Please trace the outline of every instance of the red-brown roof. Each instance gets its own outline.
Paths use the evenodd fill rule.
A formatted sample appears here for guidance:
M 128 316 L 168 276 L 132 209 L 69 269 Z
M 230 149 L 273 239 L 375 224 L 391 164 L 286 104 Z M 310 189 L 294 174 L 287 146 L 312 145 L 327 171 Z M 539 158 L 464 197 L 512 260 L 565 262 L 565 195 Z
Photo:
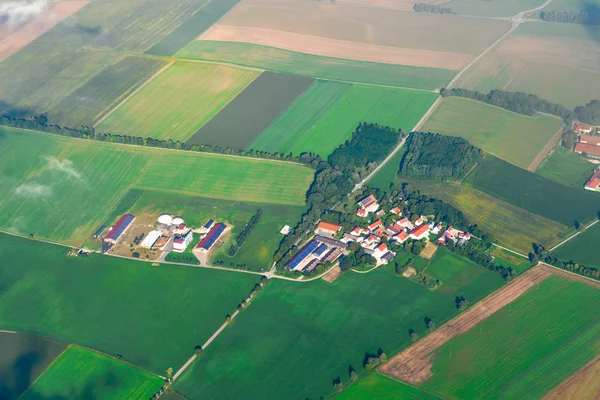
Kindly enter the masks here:
M 382 252 L 385 250 L 387 250 L 387 245 L 385 243 L 381 243 L 378 247 L 377 245 L 377 250 L 378 250 Z
M 407 239 L 409 234 L 404 231 L 403 231 L 401 232 L 394 237 L 396 237 L 403 241 Z
M 576 122 L 573 129 L 576 133 L 580 133 L 583 130 L 589 131 L 591 130 L 591 126 L 582 123 Z
M 336 232 L 343 228 L 342 227 L 342 226 L 337 224 L 324 221 L 320 221 L 318 225 L 318 229 L 329 231 L 334 231 Z
M 579 139 L 579 142 L 595 145 L 600 145 L 600 137 L 587 135 L 581 135 Z
M 585 186 L 587 188 L 597 190 L 600 185 L 600 170 L 599 168 L 592 176 L 588 181 Z
M 358 202 L 358 203 L 361 207 L 366 208 L 373 204 L 377 201 L 376 197 L 372 194 L 370 195 Z
M 429 231 L 429 227 L 426 225 L 420 225 L 411 231 L 410 234 L 418 237 L 419 236 L 420 236 L 426 232 Z
M 575 148 L 575 152 L 580 153 L 585 153 L 596 156 L 600 156 L 600 146 L 593 145 L 580 142 L 576 144 Z
M 370 224 L 368 228 L 370 229 L 368 230 L 372 230 L 378 227 L 383 225 L 381 219 Z

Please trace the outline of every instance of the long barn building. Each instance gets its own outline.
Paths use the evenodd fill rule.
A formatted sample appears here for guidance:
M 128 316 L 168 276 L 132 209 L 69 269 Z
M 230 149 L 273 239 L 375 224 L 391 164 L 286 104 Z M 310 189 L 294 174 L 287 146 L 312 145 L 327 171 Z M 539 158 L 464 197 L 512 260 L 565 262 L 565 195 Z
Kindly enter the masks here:
M 226 229 L 226 224 L 219 223 L 214 225 L 204 238 L 200 241 L 196 247 L 196 249 L 202 250 L 208 252 L 214 245 Z
M 105 236 L 104 240 L 110 243 L 115 244 L 120 237 L 127 229 L 131 224 L 135 218 L 132 214 L 124 214 L 118 221 L 110 230 L 108 234 Z

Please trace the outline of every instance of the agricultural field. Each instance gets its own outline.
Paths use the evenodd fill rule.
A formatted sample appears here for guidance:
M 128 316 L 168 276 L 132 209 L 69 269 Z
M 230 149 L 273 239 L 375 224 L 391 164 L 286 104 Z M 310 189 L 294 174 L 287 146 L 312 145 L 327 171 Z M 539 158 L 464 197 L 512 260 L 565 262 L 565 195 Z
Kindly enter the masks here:
M 550 140 L 564 125 L 561 119 L 545 115 L 540 115 L 529 117 L 486 104 L 463 98 L 449 97 L 443 100 L 441 104 L 427 121 L 421 130 L 466 138 L 470 143 L 526 170 Z
M 578 371 L 569 379 L 565 381 L 559 386 L 552 390 L 548 395 L 544 397 L 544 400 L 568 400 L 591 399 L 598 396 L 600 392 L 600 362 L 600 357 L 598 357 L 588 365 Z
M 7 400 L 15 400 L 24 393 L 27 389 L 44 371 L 52 362 L 57 357 L 66 349 L 67 344 L 62 342 L 51 339 L 33 335 L 4 332 L 0 332 L 0 375 L 2 378 L 0 385 L 0 398 Z
M 507 21 L 472 18 L 467 19 L 452 15 L 439 15 L 427 13 L 409 13 L 387 9 L 355 7 L 326 3 L 297 1 L 272 1 L 250 0 L 242 2 L 215 25 L 267 29 L 297 34 L 307 40 L 294 41 L 298 46 L 292 50 L 309 53 L 313 51 L 309 46 L 302 45 L 310 43 L 310 37 L 318 37 L 322 47 L 331 47 L 332 52 L 341 42 L 352 42 L 370 45 L 371 52 L 377 46 L 393 47 L 395 50 L 402 49 L 413 55 L 411 62 L 420 61 L 425 65 L 433 59 L 443 55 L 448 66 L 468 62 L 472 56 L 477 55 L 509 29 L 510 25 Z M 364 53 L 363 47 L 359 45 L 357 53 L 349 52 L 345 58 L 360 58 Z M 416 50 L 413 54 L 409 50 Z
M 582 189 L 568 187 L 521 169 L 497 158 L 489 156 L 469 175 L 466 181 L 475 188 L 523 209 L 555 221 L 570 227 L 574 226 L 575 221 L 582 223 L 596 219 L 600 210 L 600 195 Z
M 564 11 L 571 12 L 580 11 L 584 11 L 590 12 L 596 9 L 600 6 L 600 2 L 597 0 L 592 0 L 584 2 L 579 0 L 558 0 L 551 2 L 548 6 L 544 8 L 544 11 Z
M 247 148 L 275 153 L 287 153 L 309 128 L 318 121 L 338 100 L 345 92 L 351 88 L 350 84 L 331 81 L 316 81 L 303 93 L 262 132 Z
M 384 191 L 388 191 L 393 183 L 398 179 L 398 175 L 401 161 L 405 152 L 406 148 L 403 146 L 392 158 L 389 162 L 382 167 L 371 179 L 367 182 L 369 187 L 379 189 Z
M 0 238 L 0 256 L 3 261 L 0 277 L 4 288 L 0 295 L 0 325 L 4 329 L 42 335 L 100 350 L 114 356 L 121 354 L 124 361 L 160 374 L 170 367 L 179 368 L 193 353 L 194 347 L 205 342 L 242 300 L 246 298 L 260 277 L 256 275 L 169 265 L 153 266 L 149 263 L 95 254 L 85 258 L 67 256 L 68 248 L 28 240 L 2 234 Z
M 441 6 L 451 8 L 452 12 L 460 14 L 494 17 L 507 17 L 515 15 L 519 12 L 535 8 L 542 5 L 545 1 L 541 0 L 514 0 L 499 2 L 494 2 L 482 0 L 452 0 L 441 3 Z
M 123 104 L 111 112 L 97 127 L 97 131 L 122 134 L 153 139 L 170 139 L 183 142 L 189 138 L 222 109 L 259 76 L 261 72 L 212 64 L 176 62 L 164 71 Z M 202 144 L 223 144 L 210 137 L 202 137 Z M 230 135 L 220 140 L 232 139 Z
M 510 252 L 499 248 L 495 248 L 492 252 L 493 257 L 494 255 L 493 265 L 503 266 L 506 268 L 512 268 L 519 275 L 527 270 L 532 267 L 530 263 L 527 258 L 522 257 Z
M 107 67 L 73 92 L 50 110 L 47 114 L 50 122 L 70 127 L 91 126 L 113 106 L 139 87 L 165 64 L 164 61 L 138 57 L 127 57 Z M 121 133 L 116 131 L 113 133 Z
M 304 206 L 295 206 L 210 199 L 156 191 L 142 191 L 130 207 L 122 211 L 118 215 L 128 212 L 154 222 L 159 214 L 166 212 L 184 217 L 188 227 L 199 227 L 205 224 L 210 218 L 233 227 L 229 239 L 222 247 L 212 254 L 211 263 L 218 262 L 226 267 L 236 267 L 241 264 L 245 265 L 247 269 L 256 271 L 267 270 L 271 267 L 273 254 L 277 248 L 282 236 L 278 233 L 286 224 L 291 226 L 295 224 L 304 210 Z M 227 256 L 227 251 L 234 239 L 244 228 L 259 207 L 262 212 L 261 218 L 234 257 Z M 188 249 L 192 248 L 191 244 Z
M 212 119 L 198 130 L 186 143 L 191 144 L 203 144 L 208 143 L 240 149 L 244 149 L 271 124 L 274 119 L 281 113 L 315 81 L 311 78 L 292 75 L 287 75 L 270 72 L 264 72 L 236 97 Z
M 160 377 L 138 369 L 131 365 L 94 351 L 71 345 L 63 354 L 59 356 L 34 384 L 25 393 L 20 399 L 27 400 L 37 400 L 45 398 L 87 399 L 109 400 L 149 398 L 160 389 L 164 382 Z
M 554 244 L 565 238 L 569 229 L 568 227 L 505 202 L 497 198 L 475 189 L 470 186 L 428 181 L 412 181 L 407 181 L 415 188 L 420 190 L 427 195 L 447 202 L 460 210 L 469 221 L 476 224 L 482 229 L 493 237 L 496 242 L 514 250 L 527 254 L 532 250 L 532 243 Z M 408 180 L 400 178 L 403 182 Z
M 333 80 L 386 85 L 429 90 L 438 89 L 448 84 L 457 71 L 434 68 L 428 68 L 376 63 L 328 57 L 324 57 L 252 44 L 228 42 L 204 41 L 193 41 L 178 53 L 177 57 L 184 59 L 223 62 L 243 66 L 268 70 L 281 73 L 287 73 Z
M 236 157 L 139 147 L 72 139 L 53 135 L 2 128 L 0 132 L 0 144 L 5 150 L 0 162 L 0 168 L 4 189 L 0 195 L 0 227 L 6 230 L 76 245 L 81 244 L 111 212 L 130 187 L 228 200 L 303 205 L 306 191 L 313 178 L 314 171 L 303 166 L 280 162 Z
M 410 132 L 437 98 L 437 94 L 429 92 L 361 85 L 354 85 L 300 138 L 292 148 L 293 154 L 300 154 L 306 152 L 315 153 L 325 158 L 330 154 L 341 144 L 350 139 L 357 126 L 362 122 L 374 123 Z
M 551 156 L 543 161 L 535 172 L 539 175 L 564 185 L 578 188 L 582 188 L 592 175 L 597 165 L 593 164 L 580 155 L 570 151 L 560 146 L 557 146 Z
M 492 315 L 464 334 L 456 336 L 433 352 L 432 356 L 431 375 L 421 386 L 425 389 L 448 399 L 479 398 L 497 398 L 508 399 L 539 398 L 570 376 L 600 353 L 600 314 L 588 306 L 600 302 L 600 292 L 596 287 L 563 277 L 552 276 L 539 283 L 511 304 Z
M 553 256 L 566 261 L 573 261 L 591 267 L 600 268 L 600 259 L 597 252 L 598 244 L 600 241 L 600 224 L 596 224 L 561 246 L 557 250 L 552 253 Z
M 597 97 L 600 90 L 600 80 L 596 79 L 600 71 L 600 54 L 597 50 L 597 42 L 600 37 L 600 28 L 566 23 L 528 23 L 522 25 L 507 39 L 487 55 L 457 82 L 456 87 L 479 90 L 486 92 L 492 89 L 501 89 L 535 94 L 544 99 L 558 103 L 570 108 L 584 104 Z
M 318 281 L 301 284 L 273 279 L 254 301 L 251 306 L 236 319 L 231 329 L 226 329 L 219 338 L 176 383 L 175 388 L 187 397 L 230 398 L 317 398 L 334 394 L 332 381 L 338 377 L 346 384 L 349 380 L 349 364 L 361 375 L 364 371 L 362 364 L 366 352 L 375 353 L 380 348 L 387 354 L 392 354 L 410 343 L 409 329 L 414 329 L 419 335 L 426 331 L 425 317 L 429 317 L 439 325 L 457 313 L 455 297 L 431 290 L 394 273 L 392 265 L 380 267 L 367 274 L 345 273 L 332 283 Z M 488 289 L 471 282 L 462 290 L 471 294 L 473 301 L 487 295 Z M 257 379 L 270 381 L 270 385 L 256 385 Z M 303 379 L 280 379 L 299 375 Z
M 436 290 L 448 295 L 461 296 L 470 301 L 470 294 L 462 290 L 466 286 L 475 286 L 479 288 L 484 288 L 490 292 L 502 285 L 505 281 L 497 274 L 493 273 L 469 260 L 451 252 L 443 248 L 439 248 L 434 257 L 425 270 L 426 273 L 441 282 L 441 286 Z
M 353 384 L 342 392 L 342 393 L 335 397 L 336 400 L 370 400 L 374 399 L 381 400 L 439 400 L 437 396 L 431 395 L 416 388 L 377 373 L 371 373 L 364 378 Z

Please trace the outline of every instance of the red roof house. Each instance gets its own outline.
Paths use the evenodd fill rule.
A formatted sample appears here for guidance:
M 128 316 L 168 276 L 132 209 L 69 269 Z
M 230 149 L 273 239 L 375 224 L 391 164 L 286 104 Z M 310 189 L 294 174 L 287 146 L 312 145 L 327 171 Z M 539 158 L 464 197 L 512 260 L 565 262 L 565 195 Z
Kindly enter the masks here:
M 575 122 L 573 129 L 574 132 L 579 135 L 579 134 L 583 134 L 590 133 L 592 128 L 589 125 L 577 122 Z
M 600 146 L 585 143 L 579 142 L 578 142 L 575 147 L 575 152 L 580 154 L 585 153 L 588 155 L 592 157 L 596 157 L 600 158 Z
M 342 226 L 337 224 L 324 221 L 320 221 L 322 222 L 319 222 L 318 227 L 315 232 L 315 233 L 319 234 L 323 234 L 334 235 L 342 229 Z
M 409 235 L 409 237 L 415 240 L 420 240 L 426 237 L 429 232 L 429 227 L 426 225 L 420 225 L 412 230 Z
M 585 185 L 585 189 L 595 191 L 600 191 L 600 169 L 597 169 L 592 176 Z

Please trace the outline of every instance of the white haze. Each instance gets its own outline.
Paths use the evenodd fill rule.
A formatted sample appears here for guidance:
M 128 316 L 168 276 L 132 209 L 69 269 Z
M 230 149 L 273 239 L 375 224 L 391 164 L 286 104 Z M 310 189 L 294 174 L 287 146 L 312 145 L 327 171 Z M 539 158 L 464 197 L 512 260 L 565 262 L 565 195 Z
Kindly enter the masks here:
M 25 183 L 21 185 L 15 189 L 15 193 L 20 196 L 28 198 L 34 198 L 47 197 L 51 195 L 52 191 L 50 186 L 32 182 L 33 183 Z
M 76 170 L 73 166 L 73 161 L 66 159 L 61 161 L 56 158 L 52 157 L 47 157 L 48 165 L 48 170 L 54 170 L 59 171 L 66 174 L 69 178 L 73 178 L 79 181 L 84 181 L 83 173 Z
M 6 24 L 11 27 L 22 25 L 31 19 L 41 14 L 49 8 L 50 4 L 50 0 L 19 1 L 4 1 L 0 0 L 0 25 Z

